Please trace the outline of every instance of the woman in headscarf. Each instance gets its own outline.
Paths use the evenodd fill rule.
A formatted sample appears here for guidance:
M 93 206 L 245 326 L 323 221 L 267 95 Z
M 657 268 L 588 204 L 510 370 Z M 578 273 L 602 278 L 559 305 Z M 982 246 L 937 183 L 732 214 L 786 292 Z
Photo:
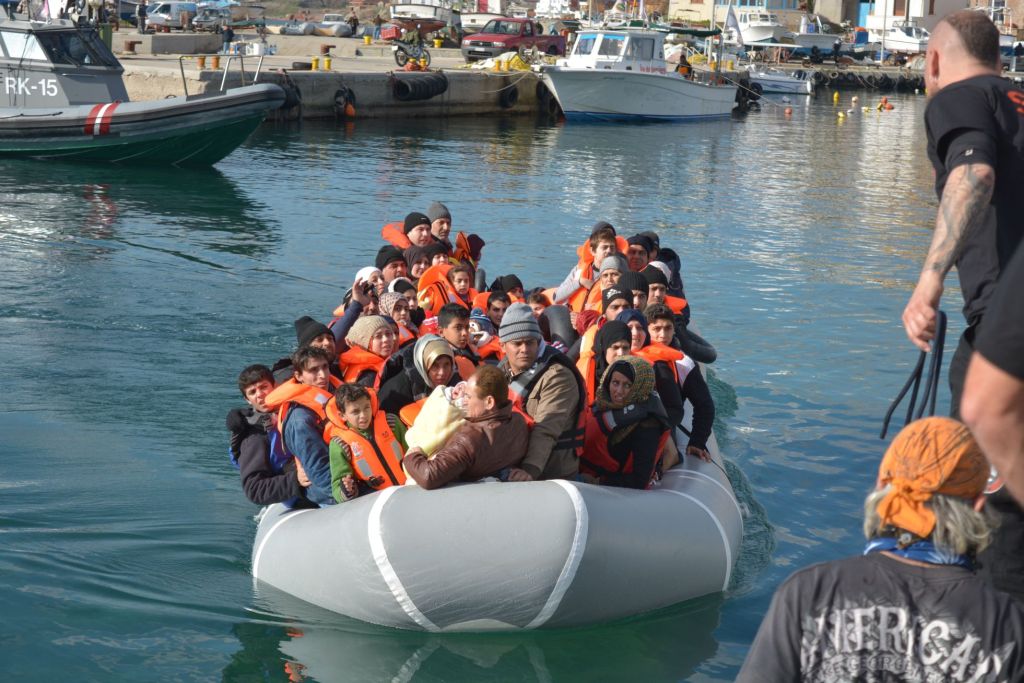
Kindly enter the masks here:
M 625 323 L 631 331 L 631 340 L 630 353 L 635 354 L 649 344 L 649 336 L 647 326 L 647 321 L 644 315 L 640 310 L 634 309 L 626 309 L 617 316 L 616 320 Z
M 412 363 L 406 361 L 401 371 L 384 383 L 379 392 L 380 407 L 387 412 L 401 415 L 402 409 L 409 405 L 424 400 L 436 386 L 453 386 L 461 381 L 454 364 L 454 352 L 446 340 L 434 334 L 426 334 L 417 340 L 412 349 Z
M 584 352 L 577 363 L 577 367 L 584 380 L 584 384 L 587 390 L 587 406 L 591 405 L 595 399 L 595 389 L 598 379 L 602 377 L 609 365 L 619 357 L 630 353 L 632 334 L 626 323 L 617 320 L 607 322 L 598 330 L 594 340 L 593 348 L 588 352 Z
M 594 404 L 587 416 L 583 455 L 580 462 L 580 472 L 596 479 L 599 484 L 638 489 L 648 489 L 654 479 L 664 446 L 671 434 L 671 428 L 660 401 L 654 390 L 655 381 L 653 367 L 643 359 L 633 356 L 624 356 L 612 361 L 602 376 Z
M 397 328 L 398 348 L 401 349 L 415 341 L 418 330 L 411 320 L 409 300 L 402 294 L 397 292 L 386 292 L 379 297 L 379 304 L 382 315 L 389 318 L 395 322 Z
M 381 372 L 387 360 L 397 348 L 395 332 L 390 322 L 381 315 L 364 315 L 358 319 L 349 331 L 345 339 L 348 349 L 341 354 L 339 359 L 345 382 L 353 382 L 363 386 L 376 389 L 379 385 Z

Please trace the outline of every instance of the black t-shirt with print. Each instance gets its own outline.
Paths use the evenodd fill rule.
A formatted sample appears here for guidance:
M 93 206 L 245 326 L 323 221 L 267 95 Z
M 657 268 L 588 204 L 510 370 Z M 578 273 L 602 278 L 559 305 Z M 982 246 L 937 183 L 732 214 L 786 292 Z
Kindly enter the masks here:
M 1007 595 L 990 588 L 983 580 L 964 568 L 952 566 L 914 566 L 877 553 L 820 564 L 796 572 L 778 589 L 737 680 L 742 682 L 825 681 L 1021 681 L 1024 675 L 1024 608 Z
M 973 324 L 982 314 L 1000 271 L 1006 265 L 1024 233 L 1024 92 L 999 76 L 978 76 L 944 87 L 929 103 L 925 113 L 929 157 L 935 170 L 936 193 L 941 198 L 949 173 L 959 165 L 984 162 L 995 169 L 996 183 L 989 210 L 982 225 L 967 241 L 956 263 L 963 293 L 965 318 Z

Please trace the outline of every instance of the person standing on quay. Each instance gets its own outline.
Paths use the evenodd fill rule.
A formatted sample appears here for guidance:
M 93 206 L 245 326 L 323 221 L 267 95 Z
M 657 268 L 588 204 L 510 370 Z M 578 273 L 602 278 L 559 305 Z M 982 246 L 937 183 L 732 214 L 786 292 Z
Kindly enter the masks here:
M 953 265 L 957 266 L 964 302 L 964 315 L 968 324 L 950 363 L 949 380 L 952 398 L 951 414 L 959 417 L 964 378 L 976 336 L 1000 273 L 1009 261 L 1024 236 L 1024 193 L 1020 192 L 1024 168 L 1024 92 L 1002 78 L 998 29 L 984 14 L 965 9 L 944 17 L 931 36 L 926 56 L 925 79 L 930 101 L 925 115 L 929 156 L 936 172 L 936 188 L 940 201 L 934 234 L 918 283 L 903 313 L 903 323 L 910 341 L 925 351 L 935 334 L 938 307 L 945 277 Z M 995 586 L 1024 600 L 1024 555 L 1017 540 L 1024 534 L 1024 510 L 1004 494 L 990 499 L 1003 518 L 990 548 L 979 558 L 983 569 Z

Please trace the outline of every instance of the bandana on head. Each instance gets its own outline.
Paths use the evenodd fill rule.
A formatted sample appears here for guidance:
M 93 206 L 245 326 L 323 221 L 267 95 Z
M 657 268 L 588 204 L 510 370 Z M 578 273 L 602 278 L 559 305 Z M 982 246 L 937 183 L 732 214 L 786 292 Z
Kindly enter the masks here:
M 928 417 L 909 424 L 897 435 L 883 457 L 879 472 L 878 484 L 890 486 L 890 491 L 878 504 L 877 510 L 883 525 L 889 525 L 911 532 L 921 538 L 929 538 L 936 523 L 934 512 L 925 504 L 935 494 L 943 494 L 972 500 L 983 492 L 989 476 L 990 469 L 978 445 L 965 425 L 948 417 Z

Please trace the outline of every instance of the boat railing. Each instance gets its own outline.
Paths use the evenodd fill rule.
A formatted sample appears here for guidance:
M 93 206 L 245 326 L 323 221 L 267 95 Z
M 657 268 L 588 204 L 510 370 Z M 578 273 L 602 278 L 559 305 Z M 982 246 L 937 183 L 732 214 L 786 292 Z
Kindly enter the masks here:
M 228 76 L 236 62 L 241 78 L 241 86 L 257 84 L 263 66 L 265 55 L 259 54 L 255 69 L 252 73 L 252 82 L 246 83 L 247 75 L 245 64 L 245 55 L 226 55 L 218 53 L 217 54 L 183 55 L 179 57 L 179 67 L 183 82 L 185 96 L 189 97 L 187 80 L 184 66 L 185 60 L 197 59 L 201 61 L 207 59 L 224 59 L 219 92 L 226 92 Z

